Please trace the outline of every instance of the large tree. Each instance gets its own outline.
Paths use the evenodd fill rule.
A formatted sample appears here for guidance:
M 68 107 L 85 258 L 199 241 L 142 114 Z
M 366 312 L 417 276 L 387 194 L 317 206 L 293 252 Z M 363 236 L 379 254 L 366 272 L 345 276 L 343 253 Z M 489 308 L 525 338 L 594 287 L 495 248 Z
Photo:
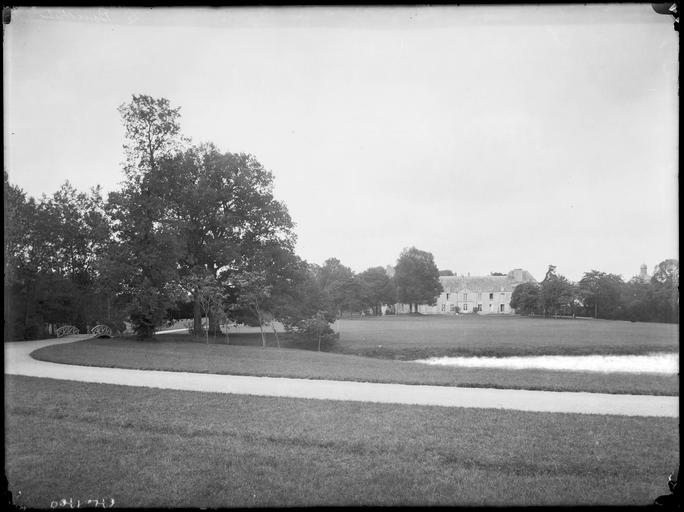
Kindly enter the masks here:
M 258 254 L 275 245 L 288 253 L 293 251 L 295 240 L 292 221 L 285 205 L 273 197 L 273 176 L 250 154 L 221 153 L 212 143 L 192 147 L 160 162 L 159 179 L 165 181 L 164 222 L 173 228 L 182 244 L 178 265 L 182 280 L 192 283 L 197 281 L 196 276 L 207 274 L 217 279 L 220 273 L 224 280 L 245 271 L 260 272 L 268 262 Z M 199 289 L 194 287 L 191 291 L 195 304 L 195 330 L 199 329 Z M 210 315 L 210 331 L 219 330 L 218 322 Z
M 396 285 L 398 301 L 410 304 L 410 310 L 417 312 L 418 304 L 434 305 L 438 296 L 443 291 L 439 278 L 439 272 L 431 253 L 412 247 L 403 250 L 396 264 L 394 279 Z

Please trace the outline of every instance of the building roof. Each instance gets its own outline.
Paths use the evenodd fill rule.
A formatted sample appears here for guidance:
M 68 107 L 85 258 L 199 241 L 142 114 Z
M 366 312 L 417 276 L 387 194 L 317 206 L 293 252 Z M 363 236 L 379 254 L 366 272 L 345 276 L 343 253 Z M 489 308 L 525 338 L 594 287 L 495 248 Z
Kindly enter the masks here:
M 441 276 L 439 279 L 445 292 L 451 293 L 466 290 L 474 292 L 512 292 L 518 284 L 526 282 L 537 282 L 529 272 L 519 269 L 511 270 L 506 276 L 466 276 L 462 275 L 450 276 Z

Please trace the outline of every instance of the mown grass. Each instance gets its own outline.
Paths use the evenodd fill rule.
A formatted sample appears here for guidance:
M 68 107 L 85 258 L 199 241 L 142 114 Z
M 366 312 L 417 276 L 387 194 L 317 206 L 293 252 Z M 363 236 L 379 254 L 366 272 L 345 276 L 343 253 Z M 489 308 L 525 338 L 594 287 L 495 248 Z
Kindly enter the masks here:
M 151 342 L 141 342 L 130 339 L 95 339 L 46 347 L 33 352 L 32 356 L 39 360 L 79 365 L 207 373 L 321 379 L 476 387 L 639 394 L 678 395 L 678 376 L 618 373 L 612 374 L 531 370 L 511 370 L 443 367 L 407 362 L 304 350 L 267 348 L 245 346 L 207 345 L 183 334 L 167 334 Z
M 6 473 L 16 505 L 45 508 L 61 498 L 86 499 L 114 498 L 116 507 L 255 507 L 330 505 L 646 505 L 667 490 L 665 480 L 679 460 L 678 419 L 639 418 L 356 403 L 227 395 L 71 382 L 15 376 L 5 376 Z
M 350 320 L 342 320 L 339 324 L 340 338 L 334 349 L 337 352 L 383 358 L 396 358 L 409 360 L 445 356 L 491 356 L 574 355 L 601 354 L 643 354 L 651 352 L 679 352 L 679 326 L 675 324 L 643 323 L 621 321 L 556 319 L 534 318 L 515 316 L 462 315 L 456 316 L 427 315 L 423 316 L 404 316 L 400 315 Z

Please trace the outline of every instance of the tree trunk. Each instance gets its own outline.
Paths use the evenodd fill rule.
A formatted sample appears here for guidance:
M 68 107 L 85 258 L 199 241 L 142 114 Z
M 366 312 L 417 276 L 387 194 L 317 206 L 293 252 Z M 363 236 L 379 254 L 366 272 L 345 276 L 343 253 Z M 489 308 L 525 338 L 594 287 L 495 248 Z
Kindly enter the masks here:
M 265 349 L 266 345 L 265 338 L 263 328 L 263 324 L 260 320 L 260 324 L 259 324 L 261 336 L 262 342 L 262 347 L 264 347 Z
M 27 332 L 28 328 L 29 316 L 30 294 L 31 286 L 30 282 L 26 290 L 25 310 L 24 313 L 24 323 L 22 331 L 22 339 L 28 339 Z
M 217 316 L 214 312 L 212 307 L 210 307 L 208 313 L 208 329 L 215 337 L 217 333 L 222 334 Z
M 194 335 L 199 335 L 202 330 L 202 315 L 201 310 L 200 299 L 198 290 L 195 290 L 193 294 L 194 295 L 193 314 L 193 329 Z
M 321 347 L 321 338 L 322 334 L 319 330 L 318 339 L 318 350 L 320 353 Z
M 260 330 L 262 342 L 262 347 L 266 347 L 265 336 L 264 337 L 263 325 L 263 321 L 258 304 L 258 300 L 255 303 L 255 308 L 256 310 L 259 323 Z
M 272 320 L 271 325 L 276 339 L 277 345 L 277 347 L 280 348 L 279 340 L 277 331 L 273 322 Z

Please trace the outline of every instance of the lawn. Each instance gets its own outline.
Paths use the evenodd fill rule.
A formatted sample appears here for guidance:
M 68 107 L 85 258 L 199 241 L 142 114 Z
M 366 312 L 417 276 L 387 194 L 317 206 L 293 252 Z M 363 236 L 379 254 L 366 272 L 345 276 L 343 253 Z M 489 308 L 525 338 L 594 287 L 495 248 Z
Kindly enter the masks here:
M 641 323 L 624 321 L 534 318 L 515 316 L 502 316 L 470 315 L 448 316 L 435 315 L 417 316 L 400 315 L 340 321 L 340 339 L 334 351 L 373 357 L 406 359 L 410 360 L 436 356 L 499 356 L 613 354 L 642 354 L 650 352 L 679 352 L 679 326 L 675 324 Z
M 158 336 L 156 341 L 144 342 L 124 338 L 94 339 L 46 347 L 33 352 L 32 356 L 40 360 L 79 365 L 208 373 L 379 382 L 501 388 L 641 394 L 678 395 L 679 385 L 678 376 L 618 373 L 612 374 L 531 370 L 511 370 L 441 367 L 408 362 L 307 350 L 267 348 L 203 343 L 181 333 Z
M 47 508 L 56 500 L 115 499 L 115 507 L 255 507 L 331 505 L 648 505 L 658 495 L 667 493 L 666 479 L 679 460 L 678 419 L 580 415 L 272 398 L 176 391 L 5 376 L 6 475 L 16 505 Z

